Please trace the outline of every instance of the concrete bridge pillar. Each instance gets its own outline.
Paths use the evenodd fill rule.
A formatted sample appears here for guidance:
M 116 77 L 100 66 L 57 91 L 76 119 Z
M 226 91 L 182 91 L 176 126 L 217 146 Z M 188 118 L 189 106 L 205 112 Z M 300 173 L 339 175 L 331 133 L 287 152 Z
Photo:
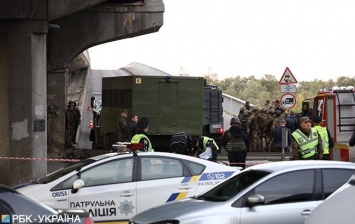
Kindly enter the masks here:
M 47 133 L 46 129 L 47 121 L 46 64 L 46 43 L 47 23 L 39 20 L 28 21 L 18 20 L 13 22 L 0 23 L 0 111 L 1 118 L 0 123 L 0 157 L 14 157 L 47 158 Z M 37 178 L 46 174 L 47 170 L 47 165 L 46 161 L 36 160 L 13 160 L 0 158 L 0 182 L 11 186 L 27 180 Z

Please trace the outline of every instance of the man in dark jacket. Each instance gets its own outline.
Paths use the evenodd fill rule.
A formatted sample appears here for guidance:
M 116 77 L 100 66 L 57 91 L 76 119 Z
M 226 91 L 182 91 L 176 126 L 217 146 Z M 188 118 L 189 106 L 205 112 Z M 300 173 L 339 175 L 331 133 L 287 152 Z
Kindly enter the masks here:
M 122 109 L 120 113 L 120 117 L 118 119 L 116 123 L 117 139 L 118 142 L 127 142 L 129 137 L 129 132 L 128 127 L 126 121 L 127 115 L 128 113 L 126 109 Z
M 81 122 L 81 115 L 80 110 L 79 110 L 75 101 L 70 101 L 69 104 L 73 106 L 73 111 L 74 127 L 72 135 L 72 144 L 77 144 L 76 139 L 78 128 Z
M 248 133 L 246 132 L 242 129 L 240 120 L 237 118 L 232 118 L 230 122 L 231 128 L 230 126 L 229 130 L 225 131 L 221 138 L 221 141 L 220 141 L 222 149 L 224 148 L 227 152 L 228 154 L 228 158 L 230 166 L 238 166 L 243 168 L 244 170 L 245 166 L 247 151 L 247 144 L 248 146 L 250 139 L 249 141 Z
M 292 135 L 292 131 L 293 133 L 297 128 L 298 130 L 299 125 L 298 120 L 295 116 L 294 111 L 290 111 L 289 115 L 285 118 L 286 124 L 285 126 L 290 129 Z
M 284 147 L 288 147 L 287 148 L 285 151 L 289 152 L 290 147 L 292 142 L 292 138 L 290 129 L 285 126 L 286 124 L 286 122 L 284 118 L 281 117 L 277 119 L 280 125 L 280 126 L 275 129 L 273 133 L 273 140 L 276 147 L 276 151 L 278 152 L 282 152 L 283 145 L 282 144 L 282 135 L 284 128 L 286 131 L 287 135 L 287 141 L 288 145 Z
M 137 123 L 138 119 L 137 115 L 132 115 L 130 120 L 127 125 L 128 125 L 129 133 L 129 138 L 127 139 L 131 140 L 132 137 L 136 134 L 138 130 L 137 129 Z

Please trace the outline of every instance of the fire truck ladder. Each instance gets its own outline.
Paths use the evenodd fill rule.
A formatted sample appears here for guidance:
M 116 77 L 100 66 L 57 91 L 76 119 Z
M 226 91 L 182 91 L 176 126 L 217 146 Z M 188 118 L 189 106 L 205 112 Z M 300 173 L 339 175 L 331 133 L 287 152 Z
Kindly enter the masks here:
M 346 128 L 346 127 L 353 126 L 355 126 L 355 124 L 349 122 L 345 122 L 355 118 L 354 116 L 342 116 L 342 110 L 347 107 L 350 108 L 349 112 L 352 109 L 349 107 L 354 107 L 355 105 L 355 93 L 351 90 L 338 90 L 333 92 L 335 93 L 337 98 L 339 115 L 338 118 L 338 124 L 339 132 L 343 132 L 354 131 Z M 343 94 L 350 94 L 348 93 L 352 93 L 352 102 L 342 102 L 341 97 L 338 95 Z M 355 113 L 349 113 L 352 115 Z

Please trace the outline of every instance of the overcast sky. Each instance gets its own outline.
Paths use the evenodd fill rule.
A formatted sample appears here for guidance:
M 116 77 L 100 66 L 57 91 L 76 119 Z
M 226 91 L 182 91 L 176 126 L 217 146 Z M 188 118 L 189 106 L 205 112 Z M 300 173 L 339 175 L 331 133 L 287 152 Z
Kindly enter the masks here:
M 132 62 L 139 62 L 159 69 L 173 75 L 177 74 L 181 67 L 189 74 L 195 76 L 204 76 L 210 68 L 222 79 L 227 77 L 255 75 L 258 79 L 266 74 L 274 75 L 276 79 L 280 79 L 287 66 L 298 81 L 311 81 L 317 78 L 323 80 L 335 79 L 340 76 L 355 77 L 355 0 L 164 0 L 165 7 L 164 24 L 159 32 L 138 37 L 109 43 L 94 47 L 89 50 L 92 69 L 117 69 L 123 67 Z

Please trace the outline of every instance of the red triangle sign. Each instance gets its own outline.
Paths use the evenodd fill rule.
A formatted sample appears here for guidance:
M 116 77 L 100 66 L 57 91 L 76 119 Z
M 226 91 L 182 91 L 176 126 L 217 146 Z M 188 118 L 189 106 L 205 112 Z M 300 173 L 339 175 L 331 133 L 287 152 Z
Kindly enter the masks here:
M 288 67 L 287 66 L 279 82 L 279 84 L 288 84 L 297 83 L 297 80 L 296 79 Z

